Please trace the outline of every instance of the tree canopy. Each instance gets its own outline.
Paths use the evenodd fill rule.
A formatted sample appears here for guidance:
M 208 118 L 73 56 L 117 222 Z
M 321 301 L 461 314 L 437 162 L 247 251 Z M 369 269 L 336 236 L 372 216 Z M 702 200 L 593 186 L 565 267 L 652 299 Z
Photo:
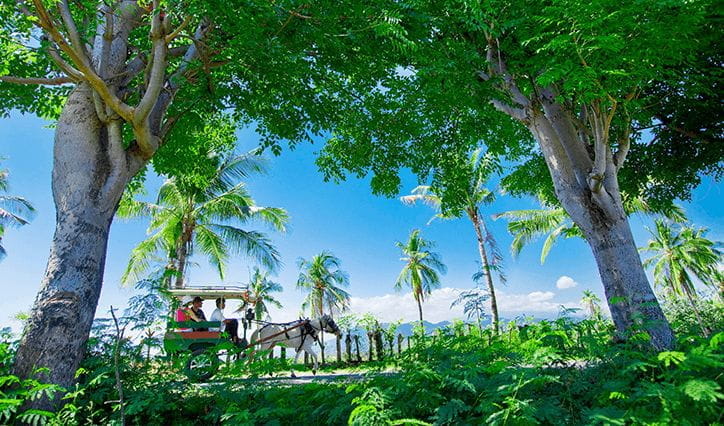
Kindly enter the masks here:
M 549 204 L 558 204 L 543 157 L 525 128 L 500 110 L 516 105 L 508 90 L 513 78 L 521 96 L 534 97 L 539 87 L 555 87 L 555 97 L 585 121 L 594 116 L 607 120 L 611 150 L 622 148 L 619 160 L 627 158 L 631 165 L 623 166 L 619 180 L 623 191 L 634 197 L 642 195 L 658 208 L 680 197 L 685 199 L 704 173 L 719 179 L 722 175 L 721 111 L 715 104 L 721 101 L 718 42 L 712 33 L 714 2 L 657 1 L 625 4 L 609 0 L 586 2 L 571 0 L 547 3 L 524 0 L 477 2 L 462 1 L 416 2 L 415 15 L 406 15 L 401 21 L 408 34 L 407 59 L 393 76 L 383 82 L 384 94 L 368 96 L 365 108 L 355 112 L 358 126 L 372 131 L 343 130 L 333 136 L 317 161 L 329 179 L 342 179 L 349 173 L 356 175 L 373 174 L 372 190 L 394 196 L 399 190 L 398 170 L 408 167 L 423 180 L 432 178 L 432 186 L 461 187 L 465 181 L 459 171 L 466 152 L 484 144 L 489 152 L 503 156 L 511 166 L 502 184 L 512 195 L 539 195 Z M 506 74 L 497 77 L 488 75 L 489 62 L 496 63 L 495 54 L 505 58 Z M 445 207 L 455 208 L 455 198 L 449 197 Z

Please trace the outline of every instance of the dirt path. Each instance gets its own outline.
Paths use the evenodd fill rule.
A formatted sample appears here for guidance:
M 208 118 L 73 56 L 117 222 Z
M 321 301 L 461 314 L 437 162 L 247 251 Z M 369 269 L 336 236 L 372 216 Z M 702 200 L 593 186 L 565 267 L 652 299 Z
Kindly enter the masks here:
M 259 383 L 285 385 L 298 385 L 312 383 L 347 382 L 363 381 L 367 379 L 368 373 L 358 372 L 360 373 L 348 372 L 319 372 L 315 375 L 308 371 L 296 372 L 296 377 L 291 377 L 288 373 L 272 377 L 244 378 L 226 380 L 222 382 L 212 382 L 200 384 L 200 386 L 220 385 L 226 383 Z M 384 371 L 386 372 L 375 373 L 374 376 L 392 376 L 398 374 L 393 371 Z

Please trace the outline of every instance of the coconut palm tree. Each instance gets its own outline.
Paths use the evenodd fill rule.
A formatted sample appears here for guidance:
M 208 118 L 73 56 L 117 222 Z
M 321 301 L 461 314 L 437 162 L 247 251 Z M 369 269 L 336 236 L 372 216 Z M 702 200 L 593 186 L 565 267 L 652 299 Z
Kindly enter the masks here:
M 418 305 L 419 314 L 421 327 L 423 327 L 423 317 L 422 304 L 426 296 L 430 294 L 434 288 L 440 288 L 440 282 L 439 274 L 446 274 L 446 267 L 442 262 L 438 254 L 430 251 L 429 249 L 435 246 L 433 243 L 422 238 L 419 229 L 412 230 L 406 243 L 396 242 L 397 247 L 401 250 L 403 256 L 401 259 L 405 264 L 398 277 L 395 284 L 395 288 L 399 290 L 404 286 L 410 287 L 414 298 Z
M 414 204 L 419 201 L 429 205 L 437 210 L 435 217 L 447 219 L 457 218 L 464 213 L 470 220 L 475 231 L 482 270 L 488 290 L 490 299 L 493 327 L 496 334 L 499 330 L 499 319 L 496 295 L 491 271 L 497 271 L 501 283 L 505 283 L 505 277 L 502 271 L 502 256 L 493 235 L 488 229 L 481 211 L 481 206 L 489 205 L 495 201 L 495 194 L 485 186 L 491 175 L 498 167 L 491 156 L 482 155 L 482 150 L 476 149 L 462 166 L 464 175 L 468 177 L 462 195 L 464 199 L 463 207 L 460 211 L 441 212 L 443 196 L 428 186 L 418 186 L 413 190 L 411 195 L 401 197 L 401 201 L 406 204 Z
M 18 227 L 28 224 L 35 212 L 35 210 L 31 203 L 22 197 L 9 195 L 3 195 L 9 191 L 8 177 L 9 171 L 2 169 L 0 172 L 0 261 L 6 256 L 6 252 L 2 244 L 2 240 L 5 230 L 10 227 Z
M 349 287 L 349 275 L 340 269 L 341 260 L 328 251 L 324 251 L 314 256 L 311 260 L 299 259 L 298 264 L 300 271 L 296 287 L 308 292 L 302 304 L 303 310 L 308 310 L 314 315 L 323 316 L 325 312 L 331 315 L 348 310 L 350 295 L 343 287 Z
M 583 296 L 581 300 L 581 304 L 587 309 L 591 317 L 595 319 L 599 319 L 601 317 L 600 298 L 594 293 L 590 290 L 583 290 Z
M 269 306 L 273 306 L 281 310 L 282 305 L 279 301 L 275 299 L 272 293 L 282 292 L 283 288 L 280 284 L 270 280 L 267 273 L 261 271 L 257 266 L 252 270 L 249 286 L 249 300 L 252 302 L 246 302 L 237 310 L 242 312 L 250 305 L 255 313 L 255 319 L 260 320 L 269 315 Z
M 645 247 L 640 248 L 640 252 L 652 254 L 643 263 L 646 268 L 653 267 L 654 284 L 663 289 L 665 293 L 671 297 L 685 297 L 691 305 L 698 319 L 703 332 L 707 336 L 708 330 L 703 321 L 695 301 L 698 297 L 693 278 L 698 279 L 702 284 L 715 288 L 721 295 L 724 276 L 719 268 L 724 258 L 716 243 L 706 238 L 707 229 L 703 228 L 696 229 L 690 226 L 680 225 L 676 227 L 662 220 L 655 220 L 655 230 L 647 228 L 653 237 Z
M 150 236 L 133 250 L 127 267 L 122 277 L 123 282 L 136 281 L 147 271 L 152 260 L 166 259 L 168 269 L 175 273 L 175 287 L 183 287 L 189 259 L 198 249 L 218 271 L 220 278 L 224 279 L 225 268 L 231 255 L 245 254 L 272 271 L 280 264 L 280 255 L 264 233 L 241 228 L 252 221 L 262 222 L 283 233 L 288 219 L 287 214 L 283 209 L 257 206 L 255 202 L 240 179 L 263 171 L 262 161 L 254 151 L 248 154 L 221 160 L 213 176 L 200 186 L 194 180 L 173 178 L 166 181 L 160 188 L 156 203 L 151 203 L 125 199 L 118 210 L 121 217 L 150 216 L 151 220 L 148 230 Z
M 297 288 L 309 292 L 302 303 L 302 309 L 310 311 L 312 315 L 323 316 L 325 312 L 331 315 L 345 311 L 349 308 L 350 295 L 343 287 L 349 287 L 349 277 L 347 273 L 340 269 L 341 260 L 328 251 L 323 251 L 319 254 L 314 256 L 311 260 L 299 259 L 298 264 L 300 271 L 297 283 Z M 323 364 L 325 362 L 324 343 L 324 330 L 320 335 L 320 344 Z
M 552 248 L 559 238 L 584 238 L 582 231 L 571 219 L 564 209 L 559 207 L 551 207 L 541 200 L 542 209 L 513 210 L 494 215 L 493 219 L 503 218 L 508 220 L 508 230 L 514 237 L 510 248 L 514 256 L 519 255 L 523 248 L 535 239 L 545 236 L 544 242 L 540 256 L 540 263 L 544 263 Z M 624 197 L 624 207 L 628 214 L 639 213 L 660 215 L 677 222 L 682 222 L 686 220 L 683 210 L 678 206 L 672 205 L 654 209 L 641 197 Z

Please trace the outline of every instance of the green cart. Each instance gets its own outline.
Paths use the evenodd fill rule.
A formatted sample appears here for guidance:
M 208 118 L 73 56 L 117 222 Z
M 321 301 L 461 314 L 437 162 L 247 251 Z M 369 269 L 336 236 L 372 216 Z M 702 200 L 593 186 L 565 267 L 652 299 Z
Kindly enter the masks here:
M 195 381 L 203 381 L 209 379 L 217 372 L 221 362 L 220 348 L 225 346 L 232 347 L 231 342 L 218 331 L 206 331 L 220 328 L 220 321 L 212 321 L 200 322 L 188 321 L 182 322 L 170 321 L 167 325 L 167 330 L 164 336 L 164 348 L 167 354 L 172 356 L 183 355 L 188 355 L 184 371 L 189 378 Z M 198 286 L 168 290 L 172 295 L 181 298 L 185 296 L 199 296 L 208 301 L 212 301 L 220 297 L 230 300 L 242 300 L 248 303 L 252 303 L 247 288 L 243 287 L 224 287 Z

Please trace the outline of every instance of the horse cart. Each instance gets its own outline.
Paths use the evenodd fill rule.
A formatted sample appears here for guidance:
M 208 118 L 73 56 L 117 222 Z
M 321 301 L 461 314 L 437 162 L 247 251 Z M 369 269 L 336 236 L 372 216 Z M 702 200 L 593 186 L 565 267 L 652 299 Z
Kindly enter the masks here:
M 251 346 L 263 351 L 269 350 L 276 345 L 282 345 L 296 349 L 295 363 L 303 350 L 312 357 L 314 364 L 313 373 L 318 367 L 317 356 L 311 346 L 317 341 L 317 333 L 324 331 L 337 335 L 341 332 L 331 317 L 327 314 L 315 319 L 302 319 L 286 323 L 272 323 L 254 320 L 254 316 L 249 308 L 244 318 L 240 321 L 243 327 L 243 337 L 239 345 L 234 345 L 221 331 L 208 331 L 220 328 L 221 323 L 217 321 L 196 322 L 192 321 L 170 321 L 164 339 L 164 348 L 170 356 L 183 355 L 188 356 L 183 370 L 192 381 L 204 381 L 216 373 L 221 363 L 221 357 L 225 351 L 228 357 Z M 171 295 L 180 298 L 187 296 L 199 296 L 206 300 L 214 300 L 219 297 L 229 300 L 242 300 L 248 305 L 253 305 L 254 301 L 246 287 L 205 287 L 189 287 L 169 289 Z M 249 344 L 246 339 L 247 330 L 253 323 L 260 326 L 252 335 Z
M 202 322 L 188 321 L 169 321 L 163 342 L 166 353 L 172 356 L 187 355 L 184 371 L 189 378 L 195 381 L 203 381 L 214 375 L 221 364 L 219 353 L 224 351 L 228 353 L 234 346 L 230 340 L 224 336 L 222 332 L 212 330 L 219 330 L 222 324 L 218 321 L 206 321 Z M 242 300 L 247 303 L 253 303 L 247 288 L 235 286 L 212 287 L 208 286 L 196 286 L 170 289 L 168 293 L 180 299 L 186 296 L 197 296 L 212 302 L 219 297 L 228 300 Z M 244 334 L 246 334 L 246 322 L 244 322 Z M 242 350 L 245 345 L 245 338 L 242 342 Z

